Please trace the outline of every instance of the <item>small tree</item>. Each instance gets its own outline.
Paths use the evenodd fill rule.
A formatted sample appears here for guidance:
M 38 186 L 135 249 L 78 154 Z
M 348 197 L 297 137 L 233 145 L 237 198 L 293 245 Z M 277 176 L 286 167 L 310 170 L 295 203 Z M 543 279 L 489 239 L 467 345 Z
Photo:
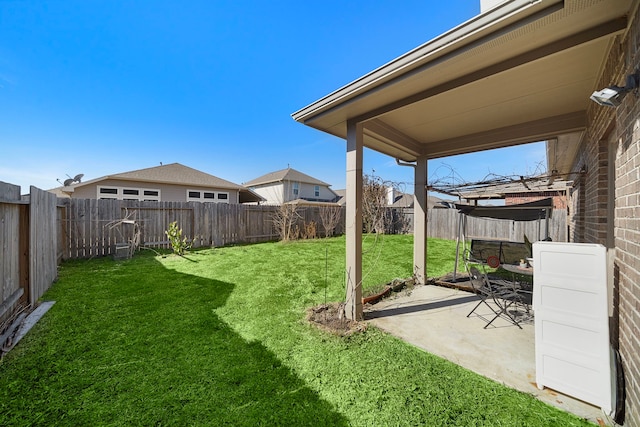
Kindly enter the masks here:
M 186 237 L 183 237 L 183 232 L 181 228 L 178 228 L 177 221 L 174 221 L 169 224 L 169 228 L 164 232 L 168 237 L 174 253 L 180 256 L 184 255 L 185 251 L 191 249 L 191 244 Z
M 395 212 L 391 209 L 389 197 L 390 192 L 401 194 L 402 192 L 398 183 L 383 180 L 379 177 L 372 175 L 365 175 L 363 178 L 362 201 L 362 208 L 363 224 L 364 230 L 368 233 L 372 233 L 383 234 L 387 232 L 393 232 L 396 226 L 401 232 L 406 232 L 410 225 L 408 219 L 404 217 L 403 212 Z
M 283 203 L 276 208 L 271 217 L 272 220 L 275 226 L 281 241 L 287 242 L 293 239 L 297 233 L 294 233 L 294 226 L 298 219 L 300 219 L 299 209 L 297 205 L 290 203 Z
M 342 216 L 342 209 L 340 206 L 324 205 L 320 207 L 320 219 L 325 233 L 325 237 L 329 237 L 333 236 L 335 229 L 340 221 Z
M 362 201 L 362 214 L 364 230 L 368 233 L 374 233 L 383 234 L 385 230 L 385 216 L 387 204 L 387 199 L 388 187 L 382 179 L 373 175 L 365 175 L 363 178 Z

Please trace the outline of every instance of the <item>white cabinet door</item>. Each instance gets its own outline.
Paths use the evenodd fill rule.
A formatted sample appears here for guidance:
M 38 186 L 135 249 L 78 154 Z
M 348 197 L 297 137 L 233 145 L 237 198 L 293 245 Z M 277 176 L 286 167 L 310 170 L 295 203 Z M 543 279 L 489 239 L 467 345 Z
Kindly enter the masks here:
M 606 249 L 603 245 L 571 243 L 537 242 L 533 246 L 534 270 L 534 288 L 536 379 L 539 388 L 547 387 L 601 407 L 606 413 L 610 413 L 612 408 L 610 348 L 609 341 L 609 325 L 607 305 Z

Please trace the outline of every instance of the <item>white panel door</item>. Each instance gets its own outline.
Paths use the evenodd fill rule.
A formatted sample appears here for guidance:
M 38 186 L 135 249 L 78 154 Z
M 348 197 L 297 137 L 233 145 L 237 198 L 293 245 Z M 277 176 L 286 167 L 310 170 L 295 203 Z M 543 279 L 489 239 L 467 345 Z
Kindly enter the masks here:
M 534 270 L 534 289 L 536 380 L 539 388 L 547 387 L 601 407 L 606 413 L 610 413 L 612 408 L 611 373 L 607 302 L 606 249 L 603 245 L 571 243 L 537 242 L 533 246 Z

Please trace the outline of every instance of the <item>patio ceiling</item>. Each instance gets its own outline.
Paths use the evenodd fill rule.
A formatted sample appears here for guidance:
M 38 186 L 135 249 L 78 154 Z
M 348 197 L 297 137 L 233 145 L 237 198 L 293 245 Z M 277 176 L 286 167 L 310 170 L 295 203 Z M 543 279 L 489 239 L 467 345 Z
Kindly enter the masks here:
M 345 139 L 347 135 L 347 121 L 364 122 L 364 146 L 405 161 L 413 161 L 420 157 L 435 158 L 550 139 L 556 153 L 563 154 L 549 167 L 567 173 L 587 125 L 586 112 L 591 94 L 595 89 L 607 54 L 615 36 L 627 29 L 627 17 L 634 0 L 507 0 L 499 6 L 468 21 L 294 113 L 293 118 L 301 123 Z

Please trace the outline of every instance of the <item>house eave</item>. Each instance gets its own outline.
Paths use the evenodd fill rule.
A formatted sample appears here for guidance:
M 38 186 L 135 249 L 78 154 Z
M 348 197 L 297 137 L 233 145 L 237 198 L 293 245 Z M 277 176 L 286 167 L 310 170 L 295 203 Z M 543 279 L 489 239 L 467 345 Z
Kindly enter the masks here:
M 633 0 L 604 0 L 593 2 L 563 0 L 512 1 L 502 4 L 369 73 L 293 114 L 294 119 L 306 125 L 346 140 L 348 123 L 361 125 L 363 130 L 363 146 L 404 161 L 414 161 L 422 156 L 430 159 L 488 149 L 499 148 L 580 134 L 586 129 L 586 114 L 591 105 L 589 97 L 599 83 L 598 78 L 605 56 L 617 38 L 627 30 Z
M 479 41 L 501 28 L 518 21 L 536 16 L 541 13 L 551 13 L 562 8 L 564 0 L 510 0 L 482 14 L 478 15 L 401 56 L 389 62 L 292 114 L 293 119 L 305 124 L 315 116 L 338 104 L 342 104 L 350 99 L 373 90 L 378 86 L 398 78 L 427 63 L 432 62 L 445 55 L 463 48 L 470 43 Z

